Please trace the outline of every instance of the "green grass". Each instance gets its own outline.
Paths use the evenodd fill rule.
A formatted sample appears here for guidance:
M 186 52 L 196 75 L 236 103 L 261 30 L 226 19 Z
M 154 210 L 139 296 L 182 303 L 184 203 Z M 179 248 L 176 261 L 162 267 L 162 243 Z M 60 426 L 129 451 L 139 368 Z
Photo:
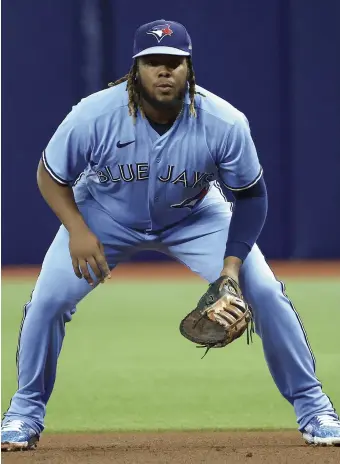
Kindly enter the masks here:
M 263 357 L 260 339 L 256 337 L 253 346 L 247 346 L 245 337 L 224 349 L 212 350 L 204 360 L 199 359 L 203 352 L 182 337 L 178 329 L 179 321 L 195 304 L 199 296 L 206 288 L 205 282 L 189 281 L 137 282 L 129 283 L 121 282 L 100 286 L 80 304 L 72 322 L 67 325 L 67 334 L 59 365 L 56 386 L 47 410 L 46 427 L 49 432 L 123 430 L 261 428 L 296 428 L 294 410 L 279 394 L 270 376 Z M 339 340 L 340 316 L 340 284 L 335 281 L 315 281 L 287 281 L 287 290 L 302 317 L 317 360 L 317 375 L 323 382 L 324 389 L 340 409 L 340 363 Z M 2 410 L 6 409 L 16 385 L 15 353 L 23 303 L 28 299 L 33 283 L 4 281 L 2 287 Z

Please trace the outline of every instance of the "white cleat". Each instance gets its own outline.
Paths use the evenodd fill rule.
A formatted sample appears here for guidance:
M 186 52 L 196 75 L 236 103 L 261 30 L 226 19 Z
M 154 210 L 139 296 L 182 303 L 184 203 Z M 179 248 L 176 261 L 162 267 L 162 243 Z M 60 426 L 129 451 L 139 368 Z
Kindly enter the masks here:
M 39 435 L 32 429 L 21 420 L 11 420 L 2 425 L 1 430 L 1 451 L 11 451 L 30 450 L 35 449 L 39 440 Z
M 311 445 L 322 446 L 340 446 L 340 421 L 334 417 L 329 415 L 320 415 L 314 417 L 308 424 L 302 432 L 304 438 L 306 443 Z

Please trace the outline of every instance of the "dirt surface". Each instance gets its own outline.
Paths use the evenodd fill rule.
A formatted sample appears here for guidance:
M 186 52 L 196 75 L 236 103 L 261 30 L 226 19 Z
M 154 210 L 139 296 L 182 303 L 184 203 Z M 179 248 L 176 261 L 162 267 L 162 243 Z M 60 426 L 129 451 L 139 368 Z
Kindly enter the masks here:
M 238 463 L 259 464 L 304 463 L 313 464 L 340 463 L 340 447 L 313 447 L 305 445 L 298 432 L 165 432 L 163 433 L 129 433 L 61 435 L 46 435 L 42 437 L 39 446 L 35 451 L 17 452 L 3 452 L 1 458 L 3 463 L 40 463 L 51 464 L 64 463 L 95 463 L 136 464 L 140 463 L 161 464 L 173 463 L 178 464 L 211 464 Z
M 129 278 L 142 279 L 156 279 L 175 278 L 179 279 L 186 278 L 198 279 L 200 278 L 183 265 L 173 262 L 165 262 L 157 263 L 141 263 L 121 264 L 113 271 L 111 283 L 116 280 Z M 299 278 L 340 277 L 340 261 L 274 261 L 269 263 L 274 273 L 280 278 L 292 277 Z M 17 267 L 2 267 L 2 279 L 13 279 L 36 278 L 40 270 L 39 267 L 27 267 L 23 266 Z

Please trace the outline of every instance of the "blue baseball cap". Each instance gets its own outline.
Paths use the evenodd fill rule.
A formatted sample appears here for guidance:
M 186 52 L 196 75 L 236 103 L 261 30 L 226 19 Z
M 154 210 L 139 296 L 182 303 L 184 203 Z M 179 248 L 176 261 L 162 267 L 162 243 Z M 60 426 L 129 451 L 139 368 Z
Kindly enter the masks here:
M 157 20 L 139 27 L 135 34 L 133 52 L 133 58 L 153 54 L 164 54 L 184 56 L 191 56 L 192 52 L 192 46 L 190 37 L 186 29 L 182 24 L 173 21 Z

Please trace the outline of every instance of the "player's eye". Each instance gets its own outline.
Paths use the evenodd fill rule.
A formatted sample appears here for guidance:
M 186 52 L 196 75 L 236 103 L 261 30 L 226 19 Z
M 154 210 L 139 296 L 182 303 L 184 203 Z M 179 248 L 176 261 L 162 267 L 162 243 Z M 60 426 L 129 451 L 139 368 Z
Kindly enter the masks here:
M 180 59 L 175 59 L 170 62 L 172 63 L 170 63 L 173 68 L 176 68 L 180 66 L 182 62 L 182 60 Z
M 175 58 L 171 60 L 169 60 L 168 65 L 168 67 L 172 69 L 176 69 L 182 64 L 183 60 L 180 58 Z
M 153 59 L 148 59 L 146 62 L 147 65 L 149 66 L 156 67 L 160 65 L 160 64 L 157 60 Z
M 144 63 L 148 66 L 155 67 L 161 66 L 164 65 L 169 68 L 171 69 L 175 69 L 180 66 L 180 65 L 182 62 L 181 60 L 176 58 L 174 59 L 170 59 L 165 62 L 161 62 L 161 61 L 154 58 L 148 58 L 150 59 L 146 59 Z

